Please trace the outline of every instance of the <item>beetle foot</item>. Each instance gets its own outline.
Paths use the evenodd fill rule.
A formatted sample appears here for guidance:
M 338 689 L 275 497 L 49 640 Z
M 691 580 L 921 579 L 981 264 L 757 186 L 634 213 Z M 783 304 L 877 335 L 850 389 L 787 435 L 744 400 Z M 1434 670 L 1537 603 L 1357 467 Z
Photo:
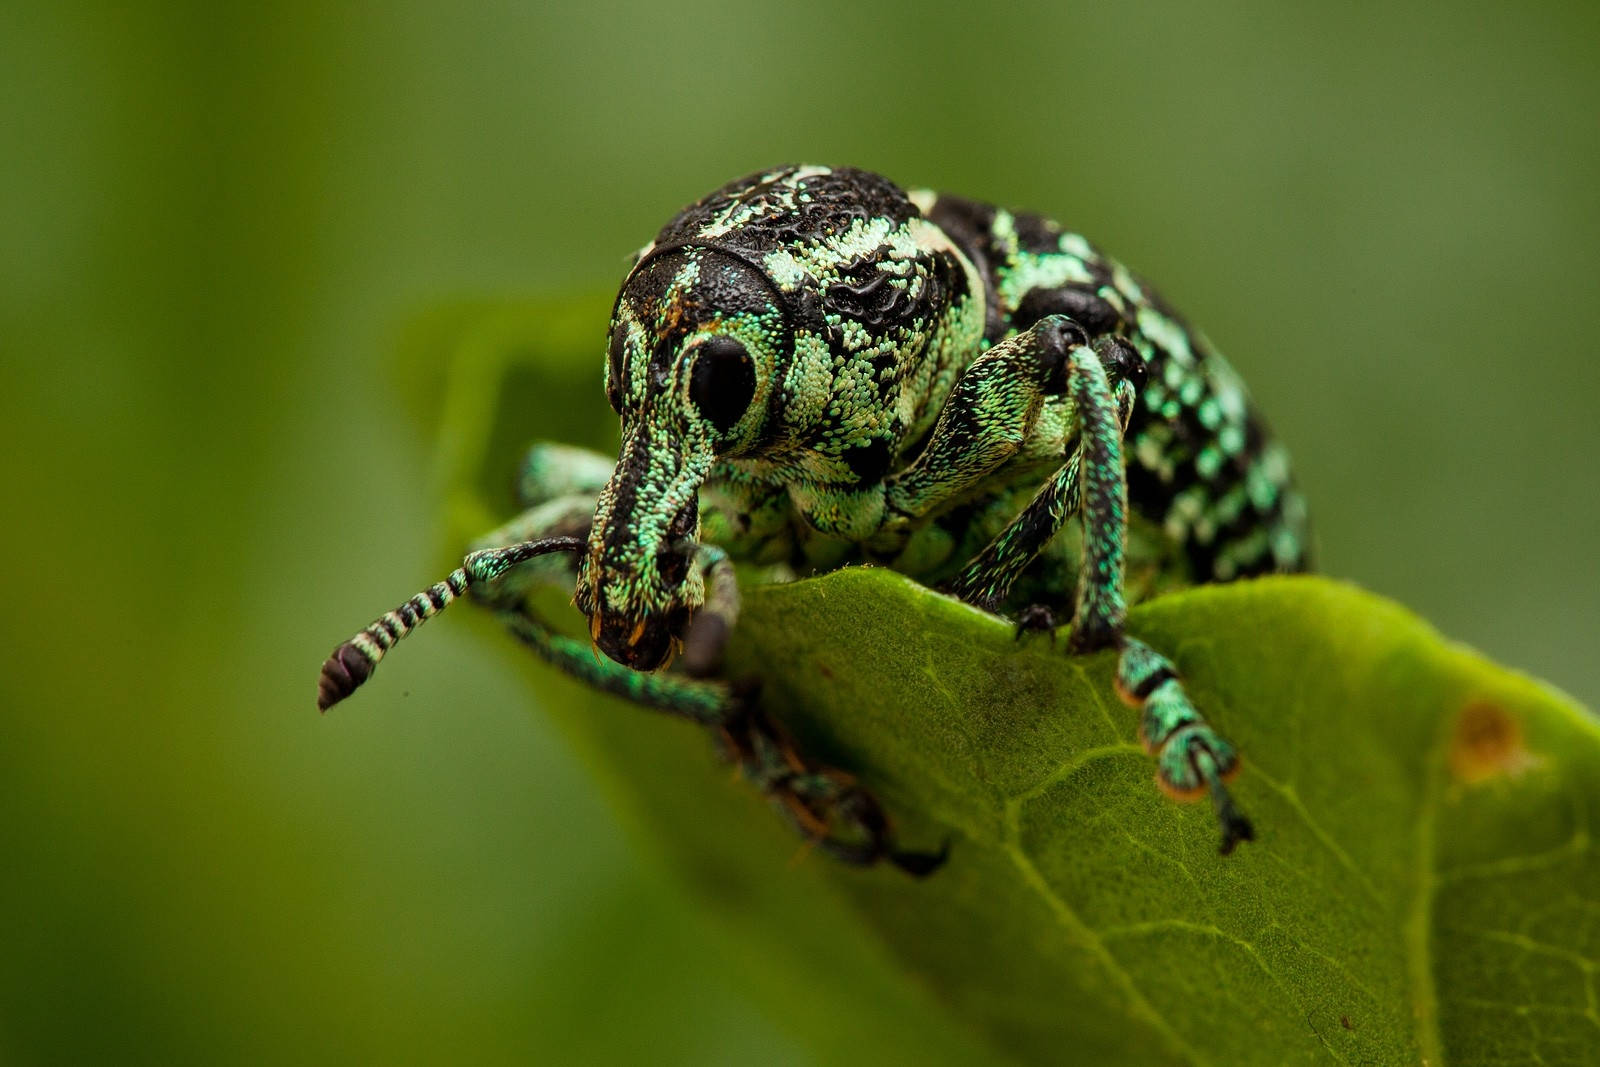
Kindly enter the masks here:
M 1058 623 L 1054 612 L 1047 604 L 1035 603 L 1023 608 L 1017 613 L 1015 639 L 1020 641 L 1025 634 L 1034 633 L 1047 633 L 1053 646 L 1055 642 Z

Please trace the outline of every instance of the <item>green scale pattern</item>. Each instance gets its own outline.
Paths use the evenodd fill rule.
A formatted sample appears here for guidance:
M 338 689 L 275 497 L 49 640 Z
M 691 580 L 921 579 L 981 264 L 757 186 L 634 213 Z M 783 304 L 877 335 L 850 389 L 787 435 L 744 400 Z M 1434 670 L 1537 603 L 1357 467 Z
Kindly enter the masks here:
M 1127 426 L 1126 441 L 1130 503 L 1135 514 L 1159 530 L 1163 542 L 1182 551 L 1166 565 L 1179 584 L 1223 581 L 1265 573 L 1292 573 L 1311 569 L 1311 537 L 1306 505 L 1292 478 L 1287 451 L 1272 436 L 1238 375 L 1202 334 L 1192 329 L 1155 289 L 1079 235 L 1046 218 L 925 191 L 914 191 L 910 197 L 954 234 L 963 247 L 984 269 L 994 304 L 990 339 L 1008 336 L 1035 323 L 1044 311 L 1062 311 L 1097 329 L 1127 338 L 1143 359 L 1147 377 Z

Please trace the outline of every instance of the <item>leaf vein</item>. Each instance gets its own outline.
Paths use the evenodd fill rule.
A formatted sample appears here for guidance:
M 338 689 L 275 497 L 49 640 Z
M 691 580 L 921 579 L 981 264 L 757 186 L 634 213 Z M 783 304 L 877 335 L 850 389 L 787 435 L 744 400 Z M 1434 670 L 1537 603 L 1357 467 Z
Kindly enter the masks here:
M 1368 896 L 1378 903 L 1384 903 L 1384 897 L 1368 876 L 1332 835 L 1328 833 L 1312 815 L 1291 785 L 1280 782 L 1258 768 L 1254 772 L 1254 776 L 1282 799 L 1300 819 L 1321 845 L 1325 847 L 1346 870 L 1354 876 Z
M 1099 935 L 1104 939 L 1123 937 L 1138 937 L 1173 931 L 1196 934 L 1234 945 L 1246 954 L 1261 972 L 1281 993 L 1298 1014 L 1309 1016 L 1304 1005 L 1261 956 L 1254 943 L 1230 933 L 1213 924 L 1195 922 L 1179 918 L 1165 918 L 1104 928 Z M 1349 1063 L 1348 1059 L 1330 1044 L 1315 1026 L 1310 1026 L 1311 1031 L 1329 1054 L 1340 1063 Z M 1267 930 L 1278 924 L 1270 924 Z
M 1435 869 L 1437 826 L 1447 749 L 1451 735 L 1451 723 L 1446 717 L 1441 722 L 1434 742 L 1422 759 L 1423 780 L 1415 826 L 1414 850 L 1415 866 L 1415 886 L 1403 932 L 1421 1060 L 1431 1064 L 1443 1063 L 1442 1037 L 1438 1019 L 1438 998 L 1431 958 L 1431 925 L 1437 886 Z
M 1073 942 L 1096 959 L 1125 997 L 1132 1014 L 1147 1024 L 1174 1052 L 1193 1064 L 1204 1065 L 1209 1062 L 1192 1046 L 1182 1038 L 1141 993 L 1131 976 L 1107 948 L 1104 942 L 1056 892 L 1013 837 L 1005 843 L 1006 851 L 1026 882 L 1042 899 Z
M 1575 789 L 1572 794 L 1575 826 L 1571 837 L 1560 845 L 1540 852 L 1507 857 L 1475 864 L 1466 864 L 1438 873 L 1437 880 L 1441 886 L 1463 881 L 1535 872 L 1557 867 L 1568 861 L 1583 856 L 1593 846 L 1589 828 L 1587 804 L 1582 792 Z

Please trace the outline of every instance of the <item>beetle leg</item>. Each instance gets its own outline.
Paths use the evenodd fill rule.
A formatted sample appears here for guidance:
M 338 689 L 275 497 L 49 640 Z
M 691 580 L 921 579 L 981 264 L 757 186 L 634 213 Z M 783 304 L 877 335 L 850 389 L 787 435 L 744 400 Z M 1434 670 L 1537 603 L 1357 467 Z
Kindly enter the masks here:
M 737 620 L 740 604 L 738 581 L 731 561 L 725 551 L 715 545 L 699 545 L 695 551 L 695 558 L 707 582 L 708 589 L 705 601 L 696 612 L 685 635 L 684 670 L 693 677 L 702 677 L 713 674 L 719 669 L 726 643 Z
M 583 448 L 554 442 L 538 442 L 529 447 L 519 467 L 516 485 L 518 503 L 527 510 L 563 496 L 583 496 L 590 499 L 589 511 L 592 516 L 594 501 L 609 479 L 615 467 L 615 459 Z
M 1078 448 L 1016 518 L 945 587 L 946 591 L 991 611 L 1074 512 L 1083 515 L 1084 545 L 1070 649 L 1081 654 L 1112 647 L 1119 651 L 1118 692 L 1141 711 L 1140 735 L 1158 762 L 1158 783 L 1173 797 L 1186 800 L 1210 795 L 1222 831 L 1220 850 L 1226 855 L 1241 841 L 1253 839 L 1253 826 L 1234 804 L 1225 784 L 1238 769 L 1237 751 L 1203 719 L 1186 694 L 1170 662 L 1125 633 L 1124 564 L 1127 504 L 1121 440 L 1132 398 L 1132 386 L 1124 380 L 1113 393 L 1101 359 L 1116 356 L 1107 346 L 1127 343 L 1104 337 L 1093 349 L 1075 347 L 1068 362 L 1068 388 L 1079 419 Z
M 1136 639 L 1123 636 L 1115 689 L 1126 703 L 1141 710 L 1140 740 L 1157 761 L 1157 780 L 1164 792 L 1178 800 L 1194 800 L 1209 794 L 1222 831 L 1220 852 L 1229 854 L 1239 842 L 1254 839 L 1252 822 L 1238 809 L 1224 785 L 1237 774 L 1239 763 L 1235 748 L 1203 719 L 1183 688 L 1170 661 Z
M 1023 608 L 1017 615 L 1014 640 L 1020 641 L 1024 635 L 1042 633 L 1048 635 L 1053 647 L 1055 643 L 1057 620 L 1054 612 L 1048 605 L 1036 603 Z
M 924 450 L 910 467 L 884 482 L 885 510 L 890 522 L 916 520 L 973 489 L 1018 455 L 1037 423 L 1045 400 L 1066 391 L 1070 356 L 1087 342 L 1083 329 L 1064 316 L 1054 315 L 989 349 L 965 369 L 946 402 Z
M 918 878 L 934 871 L 948 858 L 948 843 L 936 853 L 904 850 L 897 847 L 891 823 L 877 798 L 843 771 L 810 764 L 799 754 L 788 734 L 750 699 L 723 724 L 723 736 L 732 756 L 745 769 L 746 776 L 766 792 L 802 833 L 826 853 L 842 861 L 863 867 L 883 860 Z
M 1022 512 L 954 577 L 941 585 L 940 590 L 989 611 L 996 611 L 1015 583 L 1071 518 L 1080 511 L 1082 450 L 1080 446 L 1039 490 Z M 1131 382 L 1118 381 L 1115 390 L 1119 424 L 1125 428 L 1135 402 L 1135 392 Z M 1097 355 L 1110 341 L 1104 338 L 1095 345 Z
M 521 602 L 496 606 L 496 614 L 515 637 L 546 662 L 598 690 L 714 728 L 720 728 L 741 703 L 729 682 L 691 679 L 669 673 L 636 671 L 602 657 L 593 656 L 589 643 L 553 631 Z

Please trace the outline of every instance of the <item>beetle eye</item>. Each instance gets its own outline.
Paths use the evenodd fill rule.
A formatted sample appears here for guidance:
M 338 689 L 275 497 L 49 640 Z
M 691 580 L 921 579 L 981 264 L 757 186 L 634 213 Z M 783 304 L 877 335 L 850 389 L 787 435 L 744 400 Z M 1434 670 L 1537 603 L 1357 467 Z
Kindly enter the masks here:
M 691 372 L 688 397 L 719 432 L 726 432 L 736 424 L 749 406 L 754 394 L 756 382 L 754 364 L 743 344 L 730 337 L 717 335 L 701 345 Z

